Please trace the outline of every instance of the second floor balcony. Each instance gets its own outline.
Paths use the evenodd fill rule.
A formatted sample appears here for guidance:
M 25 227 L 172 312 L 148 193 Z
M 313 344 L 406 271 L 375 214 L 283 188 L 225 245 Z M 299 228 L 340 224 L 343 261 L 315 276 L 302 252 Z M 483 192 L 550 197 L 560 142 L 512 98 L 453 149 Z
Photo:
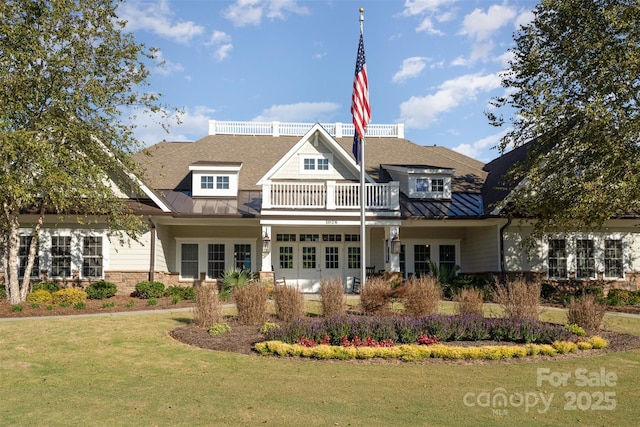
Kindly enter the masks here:
M 360 183 L 328 181 L 314 182 L 294 181 L 290 182 L 268 182 L 263 185 L 262 198 L 262 209 L 298 209 L 321 210 L 353 210 L 360 209 Z M 388 183 L 365 183 L 366 201 L 366 209 L 379 210 L 399 211 L 399 182 L 390 182 Z

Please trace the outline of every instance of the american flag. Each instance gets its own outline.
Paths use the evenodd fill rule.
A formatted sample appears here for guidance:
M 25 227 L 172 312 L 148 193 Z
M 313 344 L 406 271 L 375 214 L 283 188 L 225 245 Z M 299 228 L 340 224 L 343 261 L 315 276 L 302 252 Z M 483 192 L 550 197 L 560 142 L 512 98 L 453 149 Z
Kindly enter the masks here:
M 357 163 L 359 164 L 361 159 L 361 142 L 365 135 L 366 130 L 370 117 L 369 95 L 365 56 L 362 31 L 360 33 L 359 43 L 355 71 L 355 75 L 353 89 L 351 111 L 353 118 L 353 123 L 355 128 L 353 148 L 352 150 Z

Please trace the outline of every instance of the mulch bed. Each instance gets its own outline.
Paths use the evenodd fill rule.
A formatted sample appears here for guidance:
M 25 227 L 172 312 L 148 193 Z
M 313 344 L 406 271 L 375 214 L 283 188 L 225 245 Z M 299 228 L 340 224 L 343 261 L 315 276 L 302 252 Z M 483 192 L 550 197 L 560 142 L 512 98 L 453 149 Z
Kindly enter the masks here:
M 179 327 L 170 332 L 171 337 L 183 343 L 201 348 L 211 350 L 239 353 L 249 355 L 258 355 L 253 348 L 256 343 L 264 341 L 264 337 L 259 331 L 260 327 L 240 325 L 231 319 L 225 322 L 230 325 L 232 331 L 217 335 L 210 335 L 207 330 L 192 324 Z M 597 355 L 640 348 L 640 337 L 616 332 L 601 330 L 598 335 L 608 340 L 609 344 L 606 348 L 598 350 L 582 351 L 554 357 L 540 356 L 539 359 L 551 359 L 556 360 Z M 500 343 L 493 341 L 467 341 L 463 342 L 448 342 L 443 344 L 448 345 L 475 346 L 505 344 L 513 344 L 504 342 Z M 440 359 L 430 359 L 427 363 L 433 362 L 438 363 L 465 363 L 465 361 L 444 361 Z M 523 359 L 510 359 L 509 362 L 527 361 L 533 358 L 525 358 Z M 503 363 L 507 361 L 476 361 L 472 363 L 489 363 L 494 362 Z

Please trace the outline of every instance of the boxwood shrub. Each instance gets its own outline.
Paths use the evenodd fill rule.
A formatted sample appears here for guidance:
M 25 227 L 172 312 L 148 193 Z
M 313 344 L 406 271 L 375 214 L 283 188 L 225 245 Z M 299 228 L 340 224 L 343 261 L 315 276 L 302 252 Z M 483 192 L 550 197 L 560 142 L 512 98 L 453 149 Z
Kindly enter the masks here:
M 176 297 L 182 300 L 190 300 L 194 301 L 196 298 L 195 290 L 193 286 L 189 286 L 185 287 L 172 285 L 166 288 L 164 292 L 164 296 L 171 297 Z
M 164 296 L 165 289 L 165 285 L 163 283 L 156 281 L 143 281 L 136 284 L 135 289 L 133 296 L 144 299 L 156 298 L 160 298 Z
M 103 299 L 113 297 L 117 292 L 117 286 L 113 283 L 102 280 L 95 282 L 90 284 L 85 290 L 89 299 Z

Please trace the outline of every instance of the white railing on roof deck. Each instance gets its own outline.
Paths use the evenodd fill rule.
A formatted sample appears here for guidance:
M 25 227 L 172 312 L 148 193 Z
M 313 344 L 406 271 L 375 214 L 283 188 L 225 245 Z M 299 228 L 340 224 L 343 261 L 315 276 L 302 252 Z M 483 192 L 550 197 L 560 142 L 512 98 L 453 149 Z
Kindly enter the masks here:
M 209 135 L 225 134 L 236 135 L 270 135 L 275 137 L 280 136 L 304 136 L 316 123 L 277 122 L 279 121 L 268 122 L 224 121 L 209 120 Z M 366 137 L 385 137 L 404 138 L 404 124 L 369 124 L 367 128 Z M 319 123 L 331 136 L 338 138 L 353 136 L 354 132 L 354 128 L 353 124 L 347 123 Z
M 325 182 L 268 182 L 263 185 L 262 209 L 284 208 L 337 210 L 335 209 L 360 209 L 360 183 L 338 183 L 334 181 Z M 399 210 L 399 183 L 394 181 L 389 183 L 367 183 L 365 187 L 367 202 L 367 209 Z

